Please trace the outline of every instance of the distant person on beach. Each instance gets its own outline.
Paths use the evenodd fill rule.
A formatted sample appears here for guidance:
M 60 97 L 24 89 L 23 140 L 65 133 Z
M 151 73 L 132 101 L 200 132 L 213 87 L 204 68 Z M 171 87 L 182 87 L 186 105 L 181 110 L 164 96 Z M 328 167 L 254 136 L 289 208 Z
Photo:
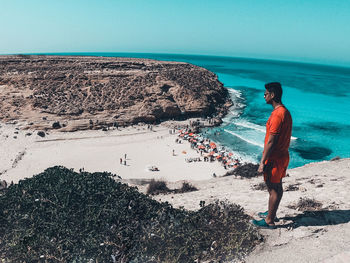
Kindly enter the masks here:
M 263 219 L 259 220 L 253 220 L 252 223 L 257 226 L 265 228 L 275 228 L 275 221 L 278 221 L 276 214 L 278 207 L 283 195 L 282 178 L 285 177 L 287 168 L 289 163 L 289 154 L 288 150 L 291 138 L 292 124 L 292 119 L 290 113 L 282 103 L 282 88 L 280 83 L 274 82 L 265 84 L 265 89 L 264 97 L 267 104 L 272 104 L 273 110 L 266 124 L 266 132 L 263 152 L 260 164 L 258 169 L 258 173 L 263 175 L 269 192 L 268 211 L 257 214 Z

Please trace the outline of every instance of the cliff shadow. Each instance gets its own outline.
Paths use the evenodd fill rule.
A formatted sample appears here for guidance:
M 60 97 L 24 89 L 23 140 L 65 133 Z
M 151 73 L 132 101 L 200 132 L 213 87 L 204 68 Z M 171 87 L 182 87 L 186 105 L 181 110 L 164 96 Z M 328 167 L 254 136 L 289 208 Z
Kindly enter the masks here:
M 284 225 L 278 227 L 282 228 L 289 228 L 287 227 L 297 228 L 301 226 L 322 226 L 342 224 L 350 222 L 350 210 L 322 210 L 318 211 L 305 211 L 301 214 L 294 216 L 287 216 L 280 219 L 291 220 L 291 223 Z

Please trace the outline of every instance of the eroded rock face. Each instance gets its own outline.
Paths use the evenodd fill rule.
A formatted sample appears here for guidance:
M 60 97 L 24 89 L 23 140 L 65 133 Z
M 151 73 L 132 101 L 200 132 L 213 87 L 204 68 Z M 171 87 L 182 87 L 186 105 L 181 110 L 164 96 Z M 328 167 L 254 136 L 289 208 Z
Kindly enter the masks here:
M 215 74 L 205 69 L 186 63 L 158 61 L 146 59 L 88 57 L 33 56 L 0 56 L 0 120 L 5 121 L 17 119 L 27 121 L 33 127 L 52 129 L 54 122 L 66 123 L 62 129 L 68 130 L 100 128 L 106 125 L 126 125 L 141 122 L 151 123 L 161 120 L 214 115 L 221 117 L 226 113 L 228 108 L 231 104 L 227 91 L 217 79 Z

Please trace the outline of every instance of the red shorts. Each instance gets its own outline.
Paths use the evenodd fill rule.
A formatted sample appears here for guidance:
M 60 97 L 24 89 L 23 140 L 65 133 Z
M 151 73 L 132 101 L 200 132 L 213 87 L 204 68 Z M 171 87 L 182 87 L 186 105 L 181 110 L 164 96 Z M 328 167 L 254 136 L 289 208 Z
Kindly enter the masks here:
M 285 177 L 287 168 L 289 163 L 289 157 L 290 156 L 279 159 L 268 160 L 265 162 L 264 177 L 265 182 L 278 183 L 280 183 L 282 178 Z

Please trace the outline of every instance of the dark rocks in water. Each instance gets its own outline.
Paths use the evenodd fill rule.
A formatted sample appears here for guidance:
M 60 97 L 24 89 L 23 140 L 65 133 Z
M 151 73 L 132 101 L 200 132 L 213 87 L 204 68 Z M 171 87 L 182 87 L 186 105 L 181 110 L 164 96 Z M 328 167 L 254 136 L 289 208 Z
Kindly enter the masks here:
M 323 159 L 328 156 L 332 153 L 332 150 L 328 148 L 315 146 L 313 147 L 308 147 L 298 148 L 294 148 L 294 152 L 295 150 L 302 158 L 310 160 L 319 160 Z
M 341 159 L 341 157 L 337 156 L 333 158 L 329 161 L 337 161 Z
M 36 134 L 41 137 L 45 137 L 45 132 L 44 131 L 40 131 Z

